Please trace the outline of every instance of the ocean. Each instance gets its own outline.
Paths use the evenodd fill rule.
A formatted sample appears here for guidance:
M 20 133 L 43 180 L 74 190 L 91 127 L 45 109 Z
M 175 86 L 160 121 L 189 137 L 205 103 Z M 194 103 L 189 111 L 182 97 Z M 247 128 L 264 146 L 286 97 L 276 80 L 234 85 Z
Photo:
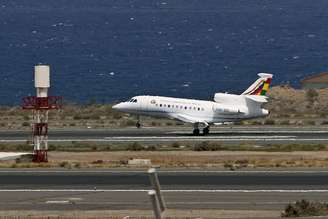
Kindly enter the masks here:
M 289 84 L 295 87 L 300 87 L 299 81 L 306 76 L 328 70 L 328 1 L 324 0 L 205 0 L 0 0 L 0 105 L 19 105 L 22 97 L 35 94 L 33 79 L 33 66 L 39 63 L 51 65 L 51 84 L 50 95 L 62 95 L 67 102 L 82 104 L 93 102 L 111 103 L 127 99 L 132 96 L 144 94 L 204 99 L 212 99 L 215 92 L 241 93 L 256 79 L 259 72 L 268 72 L 274 74 L 273 84 Z

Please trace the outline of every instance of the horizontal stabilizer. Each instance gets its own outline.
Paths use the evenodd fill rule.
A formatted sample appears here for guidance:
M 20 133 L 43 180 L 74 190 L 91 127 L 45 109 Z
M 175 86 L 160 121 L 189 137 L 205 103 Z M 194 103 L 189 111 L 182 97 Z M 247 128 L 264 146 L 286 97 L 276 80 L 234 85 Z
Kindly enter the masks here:
M 265 103 L 269 102 L 267 100 L 268 97 L 264 96 L 254 95 L 245 95 L 246 98 L 255 102 L 260 103 Z

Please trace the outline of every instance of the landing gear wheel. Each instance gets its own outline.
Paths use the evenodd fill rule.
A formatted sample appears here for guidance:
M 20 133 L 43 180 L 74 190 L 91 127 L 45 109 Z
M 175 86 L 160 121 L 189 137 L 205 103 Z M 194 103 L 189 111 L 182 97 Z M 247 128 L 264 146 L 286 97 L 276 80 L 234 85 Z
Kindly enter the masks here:
M 141 128 L 141 124 L 138 122 L 137 121 L 136 126 L 138 129 Z
M 203 134 L 206 135 L 208 135 L 210 130 L 209 131 L 209 127 L 205 127 L 203 130 Z
M 193 131 L 193 135 L 198 136 L 200 133 L 199 129 L 194 129 Z

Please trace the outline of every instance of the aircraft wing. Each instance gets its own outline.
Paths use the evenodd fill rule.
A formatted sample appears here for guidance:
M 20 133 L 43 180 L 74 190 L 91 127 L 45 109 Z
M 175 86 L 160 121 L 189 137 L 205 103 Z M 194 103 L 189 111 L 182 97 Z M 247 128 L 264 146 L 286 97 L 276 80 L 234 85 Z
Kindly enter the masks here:
M 188 123 L 200 123 L 207 124 L 207 122 L 203 120 L 201 120 L 197 118 L 186 115 L 174 113 L 170 114 L 170 117 L 174 119 L 175 119 Z

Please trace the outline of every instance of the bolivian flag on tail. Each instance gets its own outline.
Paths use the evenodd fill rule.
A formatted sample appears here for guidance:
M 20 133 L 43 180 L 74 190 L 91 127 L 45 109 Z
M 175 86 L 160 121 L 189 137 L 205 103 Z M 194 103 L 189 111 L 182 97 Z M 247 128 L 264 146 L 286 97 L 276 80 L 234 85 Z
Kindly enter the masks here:
M 273 75 L 272 74 L 264 73 L 259 73 L 258 75 L 260 78 L 251 85 L 246 91 L 241 94 L 244 95 L 260 95 L 265 96 L 269 90 L 269 86 L 270 86 Z

